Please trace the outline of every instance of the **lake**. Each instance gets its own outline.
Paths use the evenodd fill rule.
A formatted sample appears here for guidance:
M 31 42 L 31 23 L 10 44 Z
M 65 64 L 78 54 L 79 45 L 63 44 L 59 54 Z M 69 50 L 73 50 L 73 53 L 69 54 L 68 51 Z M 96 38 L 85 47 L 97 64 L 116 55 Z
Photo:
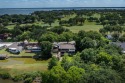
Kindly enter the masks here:
M 91 10 L 98 9 L 96 10 L 105 9 L 114 9 L 121 10 L 125 9 L 125 7 L 59 7 L 55 8 L 0 8 L 0 15 L 8 14 L 12 15 L 10 14 L 30 14 L 34 12 L 35 11 L 46 11 L 59 10 L 74 10 L 72 9 L 76 10 L 79 10 L 84 9 Z

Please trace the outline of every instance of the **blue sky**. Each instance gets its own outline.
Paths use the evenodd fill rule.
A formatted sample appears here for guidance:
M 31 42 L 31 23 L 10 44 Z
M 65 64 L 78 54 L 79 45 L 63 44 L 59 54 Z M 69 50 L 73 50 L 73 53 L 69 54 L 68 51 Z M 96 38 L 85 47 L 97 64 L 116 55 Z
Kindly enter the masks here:
M 34 8 L 41 7 L 125 7 L 125 0 L 0 0 L 0 8 L 32 8 L 36 7 Z

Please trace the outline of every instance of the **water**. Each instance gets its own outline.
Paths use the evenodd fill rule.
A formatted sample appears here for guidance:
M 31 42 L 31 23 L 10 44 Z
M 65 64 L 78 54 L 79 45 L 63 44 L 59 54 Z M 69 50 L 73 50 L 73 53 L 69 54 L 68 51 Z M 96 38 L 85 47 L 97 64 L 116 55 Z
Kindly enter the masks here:
M 99 9 L 99 10 L 102 9 L 115 9 L 119 10 L 123 9 L 121 10 L 125 9 L 125 7 L 60 7 L 58 8 L 0 8 L 0 15 L 9 14 L 9 15 L 14 14 L 30 14 L 34 12 L 35 11 L 45 11 L 58 10 L 71 10 L 76 9 L 74 10 L 88 9 L 88 10 Z

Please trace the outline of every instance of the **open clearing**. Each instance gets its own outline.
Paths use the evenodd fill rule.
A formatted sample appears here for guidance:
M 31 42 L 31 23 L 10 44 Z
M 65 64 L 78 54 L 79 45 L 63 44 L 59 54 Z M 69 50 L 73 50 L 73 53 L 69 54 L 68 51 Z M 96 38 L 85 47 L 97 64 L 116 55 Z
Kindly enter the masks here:
M 49 60 L 39 61 L 36 60 L 31 58 L 10 58 L 6 60 L 0 60 L 0 71 L 7 71 L 13 76 L 28 72 L 39 71 L 47 71 L 48 64 Z

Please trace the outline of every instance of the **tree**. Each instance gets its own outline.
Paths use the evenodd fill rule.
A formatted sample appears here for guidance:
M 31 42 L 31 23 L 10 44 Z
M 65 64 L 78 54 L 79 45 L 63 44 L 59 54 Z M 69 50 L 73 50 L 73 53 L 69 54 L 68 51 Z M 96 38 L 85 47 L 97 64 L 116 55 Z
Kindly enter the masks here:
M 67 29 L 61 26 L 57 26 L 55 27 L 50 29 L 51 31 L 58 34 L 62 34 L 64 32 L 68 32 L 70 30 L 68 29 Z
M 82 39 L 87 36 L 87 33 L 84 31 L 82 30 L 78 32 L 78 37 L 80 37 Z
M 53 24 L 55 20 L 52 18 L 48 17 L 44 19 L 43 22 L 48 23 L 51 27 L 52 22 Z
M 50 32 L 43 34 L 39 39 L 39 41 L 46 41 L 53 42 L 57 41 L 58 35 L 57 34 L 52 32 Z
M 42 41 L 41 43 L 40 41 L 41 51 L 41 58 L 46 59 L 48 59 L 52 57 L 51 51 L 52 49 L 52 44 L 48 41 Z
M 88 78 L 88 82 L 86 83 L 120 83 L 118 82 L 122 83 L 122 82 L 121 78 L 117 72 L 111 69 L 106 69 L 100 68 L 100 69 L 92 71 L 91 72 L 90 70 L 88 75 L 90 75 L 86 78 Z
M 94 42 L 91 38 L 87 37 L 86 37 L 82 39 L 81 42 L 81 48 L 83 49 L 90 48 L 94 48 Z
M 69 73 L 70 79 L 70 83 L 80 83 L 81 79 L 83 75 L 84 73 L 85 75 L 85 70 L 81 68 L 75 67 L 77 66 L 73 66 L 69 68 L 67 72 L 68 75 Z
M 34 29 L 31 34 L 31 38 L 38 41 L 40 37 L 41 36 L 46 33 L 46 29 L 42 28 L 43 29 Z M 38 28 L 38 27 L 37 26 L 37 28 Z
M 114 33 L 113 35 L 112 33 L 113 39 L 113 41 L 118 41 L 120 36 L 120 34 L 118 33 Z
M 24 41 L 25 40 L 29 40 L 31 37 L 31 32 L 29 31 L 27 31 L 23 33 L 17 37 L 18 39 Z
M 86 49 L 81 52 L 80 56 L 82 60 L 86 63 L 91 62 L 96 62 L 97 57 L 96 59 L 97 55 L 96 57 L 97 54 L 97 51 L 95 49 L 89 48 L 90 49 Z
M 73 64 L 71 60 L 70 60 L 68 55 L 64 55 L 64 56 L 61 62 L 61 65 L 64 69 L 65 70 L 67 71 Z
M 98 64 L 102 62 L 104 62 L 106 65 L 107 66 L 111 64 L 112 62 L 112 56 L 104 52 L 99 52 L 101 53 L 97 54 L 97 58 L 96 63 Z
M 100 40 L 101 38 L 101 34 L 95 31 L 90 31 L 86 33 L 88 35 L 86 36 L 94 40 Z
M 20 29 L 21 27 L 18 25 L 16 25 L 11 31 L 12 34 L 13 32 L 12 37 L 13 38 L 14 38 L 19 35 L 23 33 L 22 32 Z
M 48 69 L 50 70 L 51 69 L 55 66 L 57 66 L 58 62 L 58 59 L 56 57 L 52 57 L 52 58 L 49 63 Z
M 69 77 L 67 75 L 66 71 L 60 66 L 56 66 L 52 68 L 49 73 L 49 77 L 46 83 L 51 83 L 49 82 L 54 83 L 68 83 L 69 81 Z
M 67 41 L 68 42 L 73 40 L 73 36 L 74 36 L 72 32 L 64 32 L 61 34 L 64 38 L 65 36 L 65 40 L 62 41 Z

